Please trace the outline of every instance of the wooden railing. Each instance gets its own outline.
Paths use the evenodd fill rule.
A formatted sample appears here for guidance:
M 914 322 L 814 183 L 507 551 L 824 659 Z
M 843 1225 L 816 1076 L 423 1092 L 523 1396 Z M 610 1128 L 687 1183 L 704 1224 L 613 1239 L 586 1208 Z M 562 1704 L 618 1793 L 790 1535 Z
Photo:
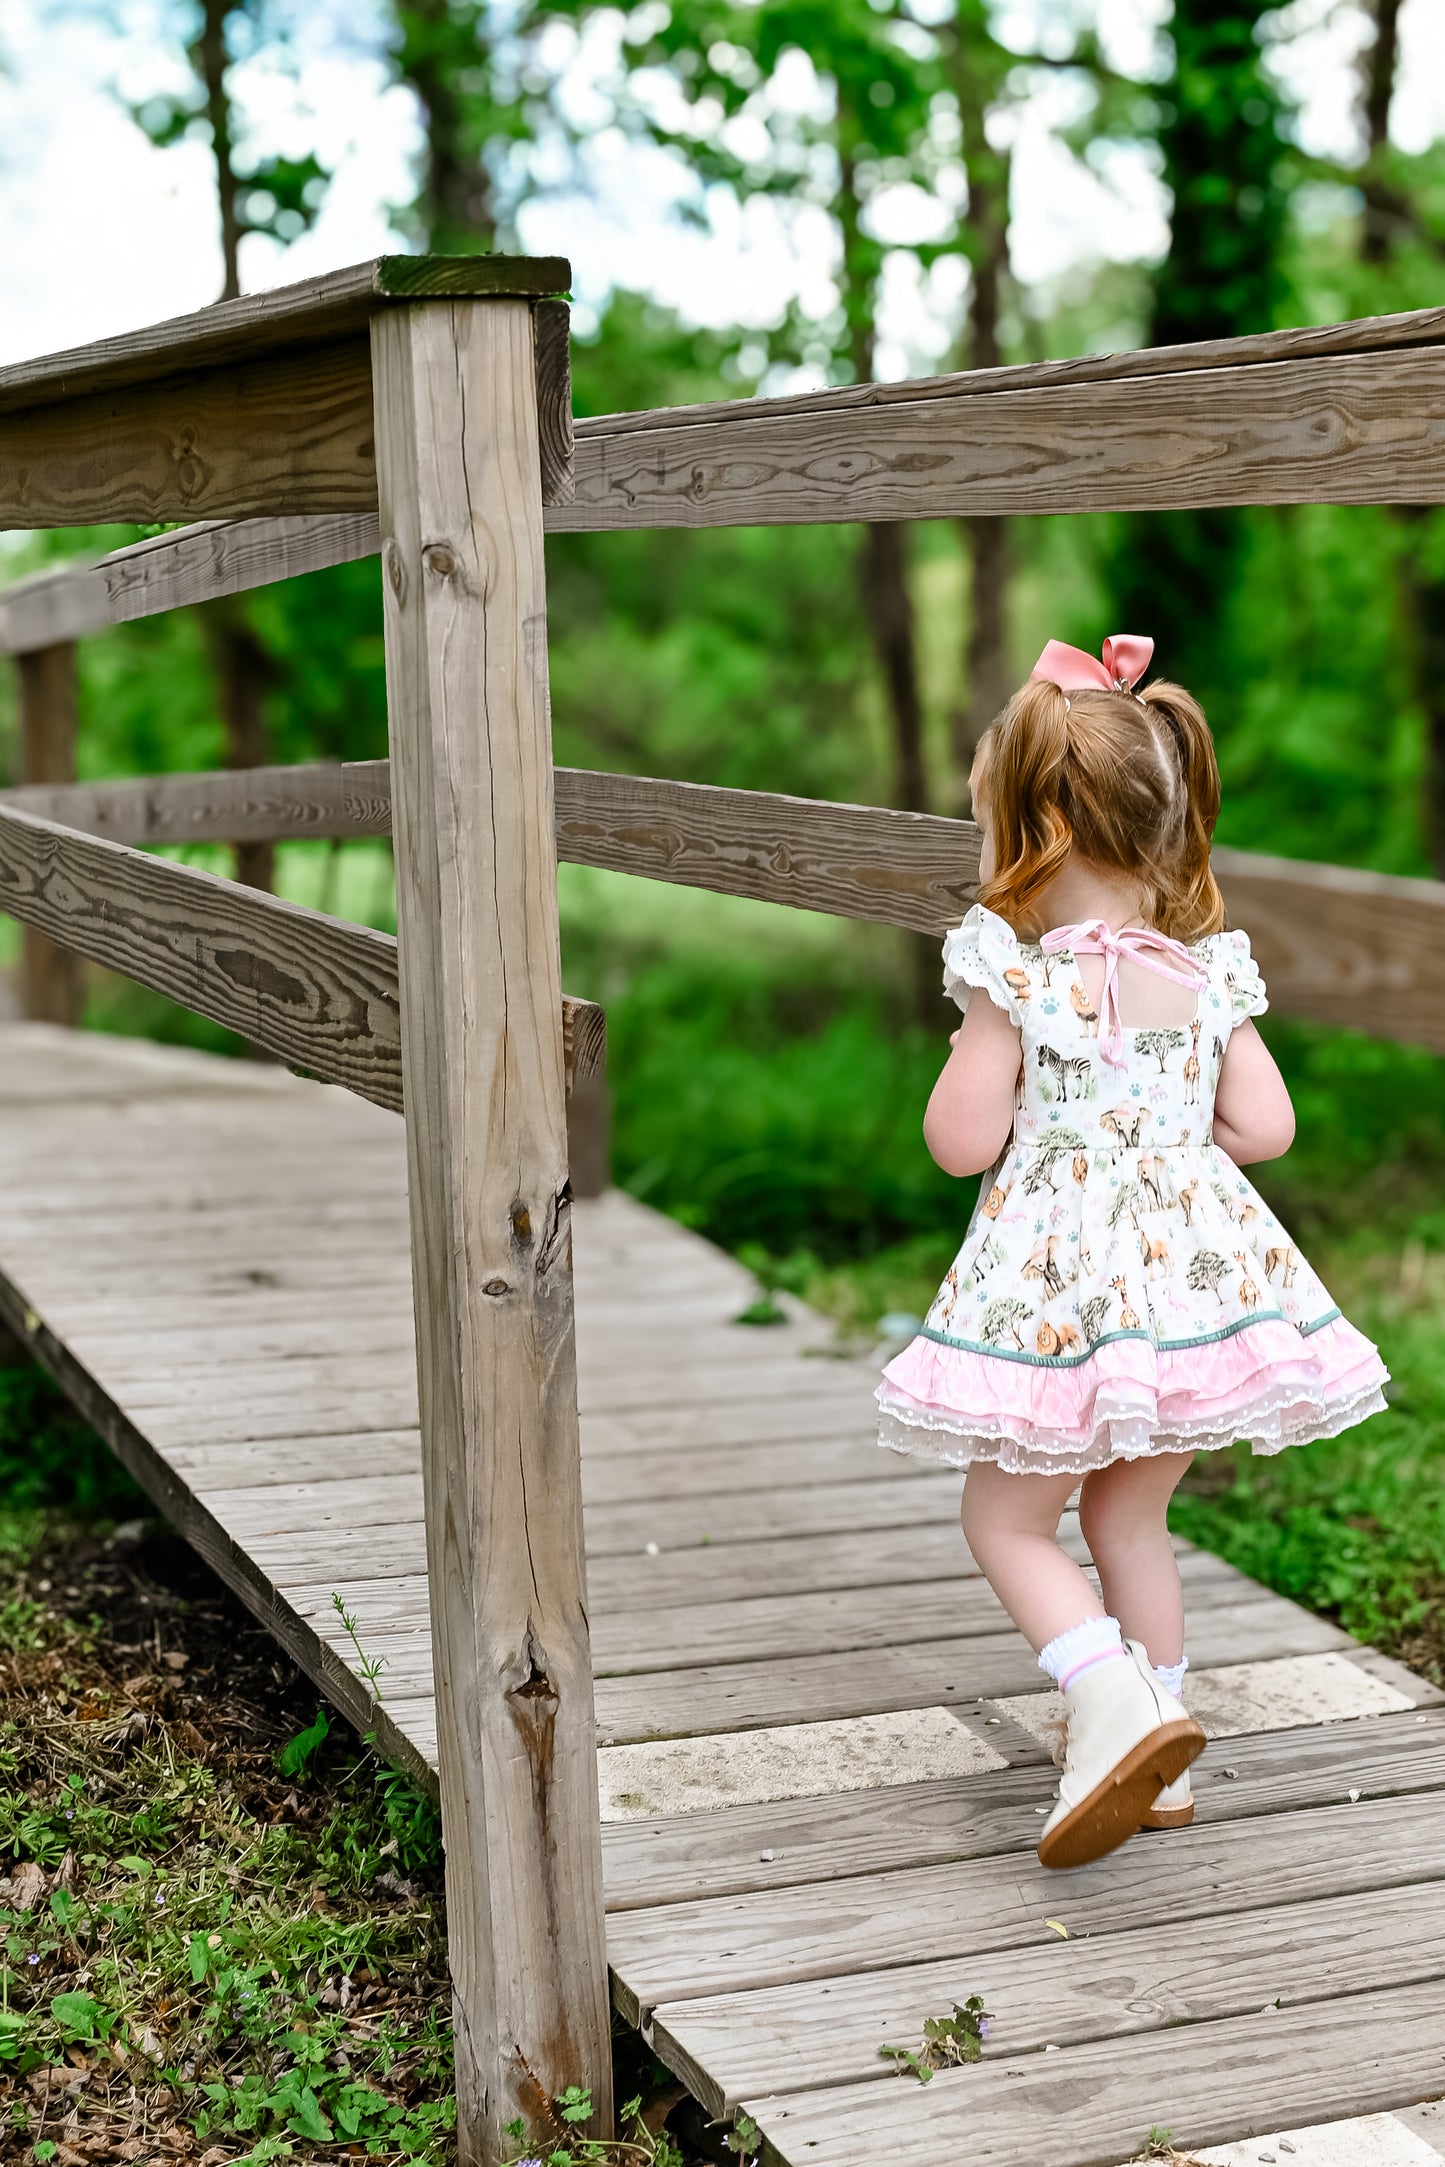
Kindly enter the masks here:
M 980 837 L 973 823 L 934 816 L 592 771 L 557 769 L 554 776 L 555 848 L 559 860 L 920 932 L 941 934 L 973 901 Z M 1352 1027 L 1445 1054 L 1445 884 L 1219 849 L 1213 856 L 1232 922 L 1248 925 L 1277 1013 Z M 0 885 L 6 881 L 5 812 L 13 809 L 123 844 L 148 845 L 373 836 L 392 833 L 388 761 L 159 777 L 91 785 L 22 787 L 0 792 Z M 273 1038 L 246 1032 L 289 1060 L 297 1058 Z M 202 1011 L 243 1031 L 238 1013 Z M 590 1052 L 583 1055 L 579 1082 L 596 1074 Z M 83 952 L 110 963 L 113 956 L 87 946 Z M 569 1021 L 589 1004 L 567 1003 Z
M 568 1244 L 565 1089 L 597 1075 L 601 1012 L 559 992 L 557 858 L 931 933 L 955 921 L 972 898 L 979 836 L 966 822 L 550 766 L 543 532 L 1278 502 L 1439 502 L 1445 495 L 1445 311 L 1031 367 L 583 421 L 571 426 L 563 262 L 396 258 L 0 372 L 0 526 L 193 521 L 88 567 L 45 573 L 0 597 L 0 649 L 25 658 L 27 784 L 0 797 L 0 904 L 40 939 L 132 974 L 315 1074 L 406 1112 L 426 1516 L 456 2027 L 460 2151 L 465 2165 L 498 2158 L 514 2115 L 545 2133 L 544 2092 L 588 2084 L 607 2127 L 611 2080 Z M 93 630 L 373 554 L 382 561 L 392 761 L 79 785 L 63 743 L 71 642 Z M 1230 909 L 1248 921 L 1277 1007 L 1445 1049 L 1445 887 L 1218 852 Z M 155 845 L 392 833 L 396 842 L 399 942 L 152 855 Z

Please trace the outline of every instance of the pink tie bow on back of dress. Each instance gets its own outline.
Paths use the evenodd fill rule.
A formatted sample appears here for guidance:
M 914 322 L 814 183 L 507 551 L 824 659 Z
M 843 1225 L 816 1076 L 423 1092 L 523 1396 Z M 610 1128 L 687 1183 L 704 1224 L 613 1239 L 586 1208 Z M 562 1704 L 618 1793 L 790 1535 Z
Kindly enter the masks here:
M 1047 955 L 1066 950 L 1075 955 L 1101 955 L 1104 960 L 1104 979 L 1099 1003 L 1101 1055 L 1114 1067 L 1122 1066 L 1124 1059 L 1124 1028 L 1120 1013 L 1117 979 L 1119 961 L 1124 957 L 1163 978 L 1198 991 L 1206 983 L 1207 973 L 1180 943 L 1152 929 L 1131 926 L 1115 931 L 1100 919 L 1055 929 L 1043 935 L 1040 946 Z
M 1120 633 L 1104 639 L 1101 659 L 1059 641 L 1049 640 L 1031 674 L 1031 679 L 1055 683 L 1064 692 L 1089 688 L 1131 692 L 1148 667 L 1155 647 L 1151 638 Z

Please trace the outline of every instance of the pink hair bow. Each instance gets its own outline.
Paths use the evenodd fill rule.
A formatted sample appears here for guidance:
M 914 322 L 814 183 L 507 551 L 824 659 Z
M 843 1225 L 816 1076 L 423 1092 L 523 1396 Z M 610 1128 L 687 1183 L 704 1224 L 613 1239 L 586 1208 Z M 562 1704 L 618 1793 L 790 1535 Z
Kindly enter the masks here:
M 1147 669 L 1155 649 L 1152 639 L 1135 635 L 1119 634 L 1104 638 L 1101 659 L 1054 639 L 1047 643 L 1030 677 L 1054 683 L 1065 691 L 1096 687 L 1107 690 L 1132 690 Z
M 1128 926 L 1116 932 L 1100 919 L 1051 930 L 1042 936 L 1040 947 L 1050 955 L 1066 949 L 1074 955 L 1102 955 L 1105 966 L 1100 1002 L 1100 1053 L 1112 1067 L 1124 1064 L 1124 1030 L 1119 1006 L 1117 976 L 1121 956 L 1172 982 L 1199 990 L 1207 981 L 1207 971 L 1180 943 L 1152 929 Z

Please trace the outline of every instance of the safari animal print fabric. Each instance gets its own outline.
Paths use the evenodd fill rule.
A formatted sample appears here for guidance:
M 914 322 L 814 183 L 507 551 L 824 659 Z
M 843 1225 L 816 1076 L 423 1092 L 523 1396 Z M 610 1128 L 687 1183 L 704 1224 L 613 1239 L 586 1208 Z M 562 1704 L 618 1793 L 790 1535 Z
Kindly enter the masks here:
M 1241 1172 L 1212 1141 L 1213 1098 L 1231 1031 L 1268 1002 L 1244 932 L 1211 935 L 1189 950 L 1205 974 L 1194 1019 L 1186 1025 L 1125 1028 L 1122 1066 L 1103 1058 L 1098 1017 L 1068 947 L 1052 953 L 1019 941 L 1005 921 L 977 905 L 944 943 L 945 986 L 962 1008 L 980 990 L 1020 1029 L 1022 1054 L 1012 1136 L 996 1169 L 984 1179 L 967 1235 L 915 1341 L 887 1367 L 879 1393 L 883 1443 L 957 1464 L 981 1456 L 1018 1471 L 1083 1472 L 1113 1459 L 1250 1441 L 1262 1452 L 1336 1432 L 1382 1406 L 1386 1372 L 1374 1347 L 1348 1324 L 1289 1235 Z

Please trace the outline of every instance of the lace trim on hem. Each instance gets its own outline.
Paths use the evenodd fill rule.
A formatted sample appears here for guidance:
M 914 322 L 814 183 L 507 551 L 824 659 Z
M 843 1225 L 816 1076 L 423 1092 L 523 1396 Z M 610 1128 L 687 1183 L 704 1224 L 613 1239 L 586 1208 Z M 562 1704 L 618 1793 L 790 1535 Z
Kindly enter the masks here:
M 1296 1393 L 1253 1409 L 1246 1427 L 1221 1428 L 1218 1423 L 1176 1424 L 1169 1432 L 1154 1432 L 1141 1417 L 1120 1417 L 1104 1422 L 1086 1444 L 1080 1445 L 1044 1431 L 1021 1439 L 998 1422 L 964 1431 L 923 1411 L 884 1406 L 880 1410 L 879 1446 L 962 1469 L 976 1459 L 996 1463 L 1004 1472 L 1082 1475 L 1115 1461 L 1140 1459 L 1174 1453 L 1224 1449 L 1246 1441 L 1257 1456 L 1273 1456 L 1291 1447 L 1330 1439 L 1387 1407 L 1380 1384 L 1374 1382 L 1339 1401 L 1307 1404 Z M 1294 1419 L 1269 1422 L 1268 1417 L 1289 1414 Z

